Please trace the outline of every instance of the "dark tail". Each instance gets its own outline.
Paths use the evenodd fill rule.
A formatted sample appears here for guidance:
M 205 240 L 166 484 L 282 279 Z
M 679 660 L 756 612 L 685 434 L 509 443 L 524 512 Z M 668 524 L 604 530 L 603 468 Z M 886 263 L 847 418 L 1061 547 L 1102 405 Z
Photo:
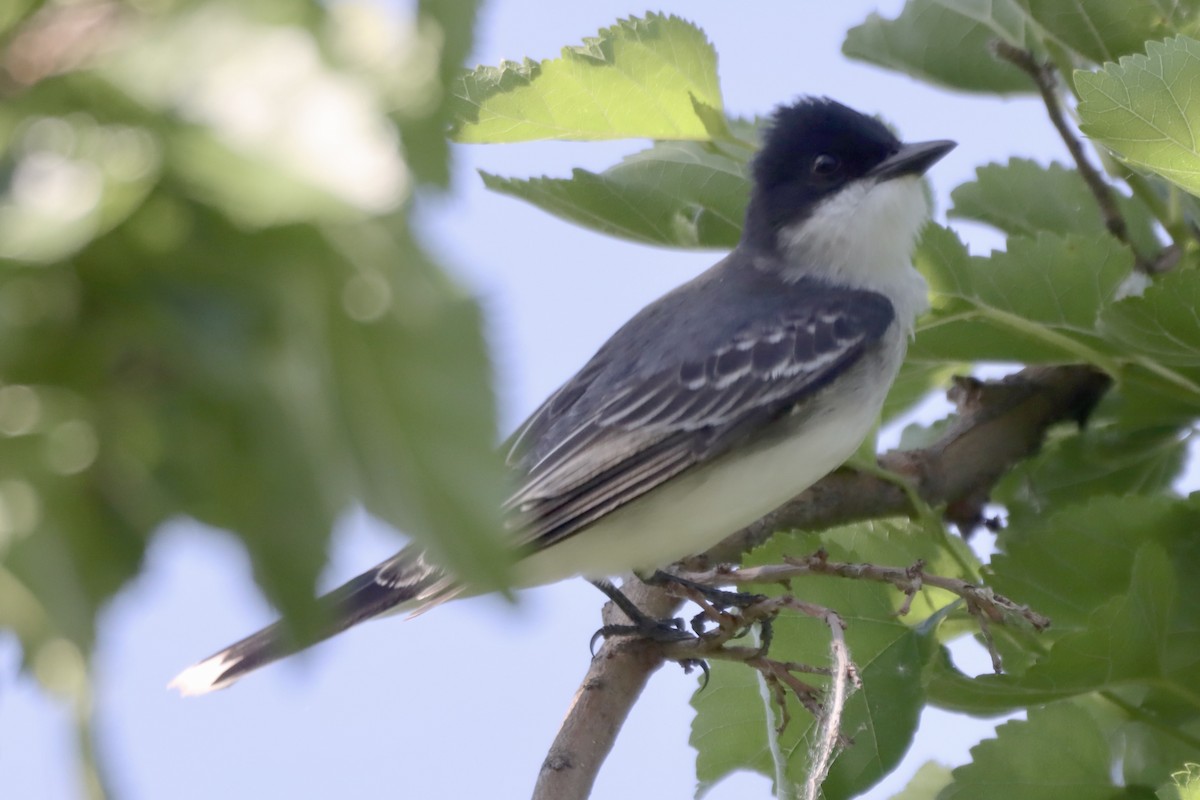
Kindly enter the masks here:
M 184 696 L 199 695 L 228 686 L 250 672 L 333 636 L 363 621 L 405 605 L 411 606 L 416 612 L 456 595 L 458 587 L 443 571 L 427 562 L 419 550 L 408 548 L 319 599 L 330 621 L 317 638 L 302 645 L 290 644 L 281 623 L 277 622 L 243 639 L 183 671 L 170 682 L 167 688 L 175 688 Z

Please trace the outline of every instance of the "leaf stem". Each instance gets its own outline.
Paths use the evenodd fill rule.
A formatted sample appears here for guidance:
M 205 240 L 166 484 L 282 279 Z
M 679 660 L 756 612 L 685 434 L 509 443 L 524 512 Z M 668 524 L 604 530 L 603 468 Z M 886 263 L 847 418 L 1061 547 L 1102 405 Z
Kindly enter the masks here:
M 1166 203 L 1159 195 L 1146 177 L 1134 172 L 1130 172 L 1123 178 L 1135 197 L 1143 203 L 1168 234 L 1173 244 L 1181 248 L 1194 239 L 1196 234 L 1191 232 L 1179 213 L 1178 203 Z
M 1013 313 L 990 307 L 977 307 L 980 315 L 1007 326 L 1013 330 L 1043 341 L 1103 370 L 1115 378 L 1119 373 L 1119 362 L 1075 339 L 1049 327 L 1027 319 Z
M 1179 388 L 1183 389 L 1191 394 L 1195 398 L 1200 398 L 1200 386 L 1166 366 L 1144 355 L 1137 355 L 1129 362 L 1139 366 Z
M 1165 724 L 1159 720 L 1157 716 L 1149 713 L 1143 708 L 1130 703 L 1109 690 L 1098 692 L 1101 697 L 1119 708 L 1130 718 L 1152 727 L 1161 733 L 1200 751 L 1200 737 L 1193 736 L 1177 726 Z
M 1094 365 L 1114 377 L 1120 374 L 1120 366 L 1119 362 L 1075 339 L 1059 332 L 1046 325 L 1026 319 L 1016 314 L 976 303 L 970 298 L 963 298 L 975 306 L 968 311 L 939 318 L 929 324 L 919 325 L 918 330 L 930 330 L 944 324 L 976 318 L 983 318 L 1003 325 L 1014 331 L 1058 348 L 1087 363 Z
M 1123 361 L 1109 357 L 1073 338 L 1044 325 L 1029 320 L 1012 313 L 982 305 L 976 305 L 970 311 L 939 318 L 930 323 L 918 326 L 918 330 L 931 330 L 941 325 L 978 318 L 983 318 L 1006 326 L 1012 330 L 1060 349 L 1085 362 L 1093 365 L 1118 379 L 1122 372 L 1122 363 L 1138 365 L 1177 388 L 1182 389 L 1194 398 L 1200 398 L 1200 385 L 1162 364 L 1144 355 L 1138 355 Z

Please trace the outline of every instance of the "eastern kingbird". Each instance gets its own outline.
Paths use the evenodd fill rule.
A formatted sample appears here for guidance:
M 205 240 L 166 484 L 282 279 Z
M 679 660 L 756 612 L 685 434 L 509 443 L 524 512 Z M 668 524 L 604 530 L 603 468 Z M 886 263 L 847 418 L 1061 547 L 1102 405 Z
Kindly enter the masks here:
M 660 567 L 700 552 L 782 504 L 845 462 L 871 430 L 903 358 L 916 318 L 927 306 L 927 285 L 910 263 L 914 243 L 930 212 L 921 175 L 956 145 L 948 140 L 903 144 L 879 121 L 826 98 L 807 98 L 777 109 L 752 166 L 752 190 L 740 241 L 732 253 L 704 273 L 650 304 L 620 328 L 578 372 L 540 406 L 512 437 L 507 452 L 519 486 L 507 503 L 509 525 L 522 556 L 516 567 L 517 585 L 532 586 L 579 575 L 599 577 Z M 390 610 L 418 611 L 470 591 L 413 546 L 323 597 L 333 620 L 323 638 Z M 225 687 L 245 674 L 292 652 L 277 622 L 184 671 L 170 684 L 186 696 Z

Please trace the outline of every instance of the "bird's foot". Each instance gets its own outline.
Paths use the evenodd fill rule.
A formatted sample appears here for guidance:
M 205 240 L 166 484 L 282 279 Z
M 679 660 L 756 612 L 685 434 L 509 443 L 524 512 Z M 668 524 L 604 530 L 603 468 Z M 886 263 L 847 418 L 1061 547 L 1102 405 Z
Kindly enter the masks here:
M 738 635 L 747 626 L 740 613 L 767 600 L 766 596 L 752 593 L 728 591 L 701 584 L 674 574 L 659 570 L 643 580 L 649 584 L 676 590 L 679 594 L 700 606 L 702 611 L 691 620 L 691 628 L 697 636 L 703 638 L 711 636 L 718 632 L 724 632 L 724 638 Z M 708 628 L 709 623 L 716 624 L 717 630 L 713 631 Z
M 633 603 L 629 598 L 610 582 L 601 580 L 590 581 L 611 600 L 630 620 L 630 624 L 611 624 L 605 625 L 596 631 L 591 638 L 590 647 L 594 657 L 596 641 L 618 636 L 635 637 L 658 643 L 674 643 L 691 639 L 693 635 L 685 631 L 683 618 L 656 619 L 646 614 Z

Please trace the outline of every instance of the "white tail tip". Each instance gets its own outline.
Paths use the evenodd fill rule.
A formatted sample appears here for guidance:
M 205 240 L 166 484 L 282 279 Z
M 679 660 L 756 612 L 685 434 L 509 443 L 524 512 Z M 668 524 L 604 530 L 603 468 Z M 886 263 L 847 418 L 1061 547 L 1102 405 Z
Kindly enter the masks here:
M 223 674 L 241 659 L 231 658 L 226 654 L 222 653 L 189 667 L 181 672 L 168 684 L 167 688 L 178 690 L 181 696 L 185 697 L 202 695 L 230 685 L 237 678 L 219 679 Z

